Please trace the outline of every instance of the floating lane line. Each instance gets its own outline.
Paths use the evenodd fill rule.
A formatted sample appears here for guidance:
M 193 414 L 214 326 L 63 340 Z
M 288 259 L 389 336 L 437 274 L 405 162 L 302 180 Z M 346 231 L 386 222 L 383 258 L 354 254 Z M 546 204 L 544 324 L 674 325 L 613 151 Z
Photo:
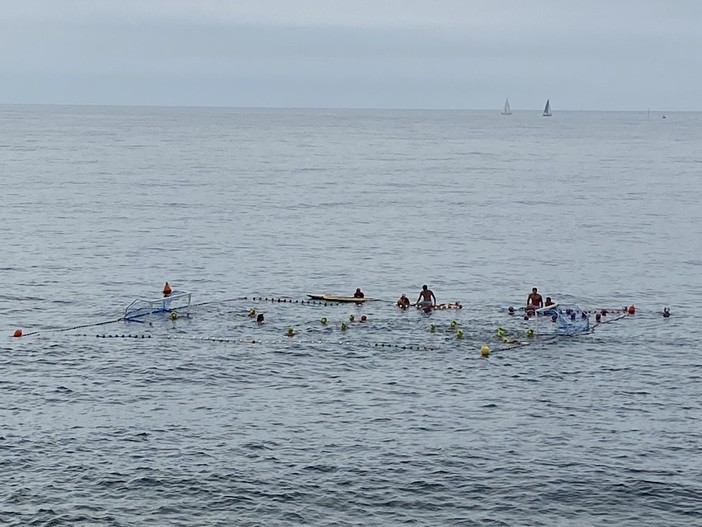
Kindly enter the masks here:
M 223 343 L 266 344 L 279 344 L 286 341 L 285 339 L 273 340 L 235 337 L 193 336 L 177 336 L 141 334 L 95 334 L 95 335 L 83 333 L 74 336 L 92 338 L 105 339 L 162 340 L 199 341 L 203 341 Z M 384 343 L 374 343 L 372 347 L 420 351 L 434 351 L 437 349 L 429 346 L 415 345 L 408 345 Z M 328 341 L 321 340 L 317 341 L 303 341 L 307 343 L 324 344 L 328 344 Z
M 119 318 L 94 323 L 78 325 L 69 327 L 61 328 L 55 328 L 42 330 L 38 330 L 26 333 L 24 333 L 24 336 L 29 336 L 38 335 L 42 333 L 50 333 L 63 332 L 92 327 L 96 327 L 104 325 L 116 323 L 124 320 L 124 316 Z

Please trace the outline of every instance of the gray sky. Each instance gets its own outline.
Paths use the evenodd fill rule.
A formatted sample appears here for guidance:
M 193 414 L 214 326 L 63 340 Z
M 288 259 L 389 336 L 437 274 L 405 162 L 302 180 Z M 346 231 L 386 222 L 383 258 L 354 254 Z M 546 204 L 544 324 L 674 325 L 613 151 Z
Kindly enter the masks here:
M 46 103 L 285 107 L 436 108 L 499 109 L 508 95 L 513 109 L 541 109 L 549 97 L 554 109 L 650 110 L 702 110 L 702 0 L 249 0 L 3 0 L 0 12 L 0 103 Z

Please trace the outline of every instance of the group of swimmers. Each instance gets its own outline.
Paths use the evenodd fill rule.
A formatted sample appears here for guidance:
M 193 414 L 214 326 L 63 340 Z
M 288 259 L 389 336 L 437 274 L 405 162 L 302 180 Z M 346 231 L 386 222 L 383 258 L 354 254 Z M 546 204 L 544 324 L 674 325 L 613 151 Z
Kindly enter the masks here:
M 427 285 L 423 285 L 415 305 L 420 308 L 429 309 L 437 305 L 436 297 L 432 290 L 429 289 Z M 396 301 L 396 306 L 405 309 L 411 306 L 412 304 L 406 294 L 402 294 L 400 298 Z M 352 296 L 355 298 L 364 298 L 365 296 L 361 289 L 357 288 Z
M 530 316 L 534 316 L 536 310 L 540 308 L 551 306 L 555 304 L 550 297 L 546 297 L 545 304 L 542 296 L 538 293 L 538 289 L 534 287 L 528 297 L 526 303 L 526 313 Z M 429 309 L 437 305 L 437 300 L 432 290 L 428 289 L 428 285 L 423 285 L 415 305 L 420 308 Z M 403 293 L 396 303 L 398 307 L 405 309 L 412 305 L 408 297 Z M 360 292 L 359 288 L 356 293 Z
M 550 297 L 546 297 L 546 301 L 544 302 L 536 287 L 534 287 L 531 292 L 528 296 L 526 303 L 526 309 L 527 313 L 533 312 L 537 309 L 554 305 L 555 304 Z
M 437 305 L 437 301 L 435 295 L 432 290 L 429 289 L 427 285 L 423 285 L 415 305 L 420 308 L 427 310 L 431 309 L 433 306 Z M 402 309 L 406 309 L 412 305 L 408 297 L 403 293 L 400 298 L 397 300 L 396 305 Z
M 533 286 L 531 293 L 528 295 L 525 308 L 525 318 L 531 317 L 535 315 L 538 309 L 555 305 L 551 298 L 547 296 L 545 302 L 539 293 L 537 288 Z M 508 310 L 509 314 L 513 315 L 515 312 L 514 308 L 510 306 Z

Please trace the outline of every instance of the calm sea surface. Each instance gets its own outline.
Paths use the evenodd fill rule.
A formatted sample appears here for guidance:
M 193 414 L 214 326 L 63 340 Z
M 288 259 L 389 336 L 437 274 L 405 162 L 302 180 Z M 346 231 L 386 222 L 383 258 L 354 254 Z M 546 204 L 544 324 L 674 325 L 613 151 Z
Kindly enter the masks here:
M 702 525 L 702 333 L 696 317 L 702 291 L 702 114 L 558 112 L 546 120 L 537 112 L 386 111 L 0 106 L 0 525 L 219 526 L 370 525 L 621 526 Z M 531 323 L 505 313 L 507 305 L 522 306 L 532 286 L 551 297 L 593 309 L 636 305 L 637 313 L 597 327 L 591 334 L 549 340 L 541 326 L 531 341 L 525 335 Z M 135 297 L 157 298 L 165 281 L 194 295 L 189 318 L 150 317 L 145 323 L 114 322 Z M 424 314 L 391 306 L 402 292 L 414 300 L 425 282 L 442 302 L 461 300 L 465 309 Z M 362 306 L 302 304 L 309 292 L 351 293 L 358 287 L 377 301 Z M 498 325 L 527 345 L 511 348 L 494 336 Z M 251 308 L 267 317 L 261 327 L 246 315 Z M 454 319 L 465 336 L 461 341 L 448 327 Z M 489 359 L 479 356 L 483 343 L 492 349 Z M 17 327 L 26 335 L 10 338 Z

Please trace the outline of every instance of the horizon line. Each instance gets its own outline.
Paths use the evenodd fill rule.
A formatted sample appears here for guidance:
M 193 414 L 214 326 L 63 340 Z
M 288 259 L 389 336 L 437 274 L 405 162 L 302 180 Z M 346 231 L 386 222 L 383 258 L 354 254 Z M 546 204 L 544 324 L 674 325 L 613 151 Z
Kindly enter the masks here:
M 500 112 L 503 108 L 441 108 L 419 107 L 390 107 L 370 106 L 366 107 L 356 106 L 242 106 L 216 105 L 178 104 L 130 104 L 108 103 L 0 103 L 0 107 L 16 106 L 43 107 L 103 107 L 126 108 L 149 108 L 220 109 L 255 110 L 348 110 L 373 111 L 427 111 L 448 112 L 452 111 L 467 112 Z M 651 112 L 658 113 L 698 113 L 702 110 L 664 110 L 645 108 L 647 109 L 611 109 L 607 110 L 599 109 L 557 109 L 555 113 L 568 112 L 590 112 L 647 113 Z M 513 112 L 532 112 L 541 113 L 544 109 L 535 109 L 511 108 Z

